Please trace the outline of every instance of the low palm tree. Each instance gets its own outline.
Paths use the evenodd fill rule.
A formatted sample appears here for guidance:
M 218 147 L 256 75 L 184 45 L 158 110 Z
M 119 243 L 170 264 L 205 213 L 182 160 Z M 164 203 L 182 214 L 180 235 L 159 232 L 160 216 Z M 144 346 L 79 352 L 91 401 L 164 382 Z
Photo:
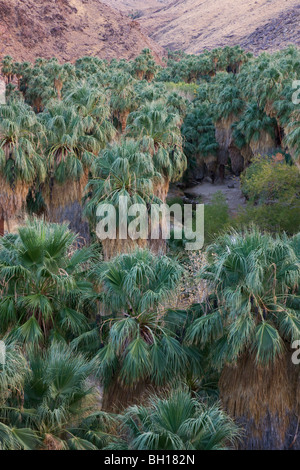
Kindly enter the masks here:
M 69 339 L 83 333 L 89 329 L 87 319 L 81 310 L 80 305 L 84 297 L 92 292 L 91 285 L 85 281 L 86 269 L 93 256 L 91 249 L 74 250 L 76 236 L 63 225 L 50 225 L 43 222 L 34 221 L 20 228 L 18 235 L 10 235 L 3 238 L 0 247 L 0 267 L 1 291 L 0 309 L 1 313 L 1 333 L 6 333 L 22 342 L 37 344 L 47 342 L 53 337 Z
M 44 133 L 43 127 L 38 121 L 32 109 L 22 101 L 14 101 L 6 105 L 0 106 L 0 235 L 4 235 L 4 221 L 6 220 L 8 224 L 10 219 L 21 209 L 25 201 L 30 187 L 40 183 L 45 179 L 46 174 L 44 161 L 41 150 L 40 140 Z
M 125 407 L 141 399 L 153 386 L 160 387 L 173 381 L 183 373 L 185 368 L 192 364 L 199 369 L 199 356 L 194 349 L 184 348 L 176 334 L 174 326 L 168 319 L 165 309 L 166 304 L 173 296 L 179 284 L 182 271 L 179 265 L 166 256 L 158 256 L 147 250 L 140 249 L 135 252 L 118 256 L 112 260 L 96 267 L 93 273 L 94 282 L 103 288 L 98 297 L 101 303 L 101 310 L 108 317 L 102 322 L 101 333 L 104 343 L 103 347 L 96 356 L 98 363 L 98 374 L 105 388 L 103 407 L 106 410 Z
M 32 450 L 39 446 L 40 442 L 39 437 L 31 427 L 26 425 L 26 423 L 20 424 L 18 409 L 22 408 L 24 384 L 29 372 L 28 362 L 20 349 L 16 344 L 6 341 L 5 366 L 1 366 L 0 381 L 0 450 Z
M 93 362 L 88 360 L 80 354 L 73 351 L 67 346 L 55 341 L 48 350 L 40 350 L 28 347 L 25 356 L 15 347 L 8 346 L 6 369 L 1 373 L 0 432 L 0 448 L 10 450 L 18 449 L 41 450 L 95 450 L 97 447 L 90 441 L 98 435 L 98 448 L 104 429 L 104 425 L 110 418 L 104 416 L 100 423 L 101 412 L 97 412 L 98 420 L 97 433 L 87 430 L 81 438 L 82 431 L 87 420 L 94 421 L 97 408 L 98 395 L 89 378 L 94 370 Z
M 187 336 L 187 341 L 192 344 L 211 345 L 211 361 L 223 371 L 220 382 L 220 392 L 223 405 L 228 412 L 246 427 L 247 434 L 243 446 L 247 448 L 283 448 L 290 445 L 298 446 L 297 441 L 287 437 L 292 434 L 295 415 L 299 416 L 297 410 L 297 391 L 298 369 L 292 364 L 290 347 L 291 343 L 300 338 L 299 291 L 300 272 L 299 265 L 299 234 L 292 239 L 260 233 L 258 229 L 252 228 L 243 232 L 232 232 L 219 238 L 215 243 L 208 248 L 208 263 L 200 274 L 209 284 L 209 289 L 215 292 L 218 302 L 214 311 L 196 320 L 189 330 Z M 263 438 L 268 433 L 268 439 Z
M 224 450 L 234 445 L 238 439 L 240 431 L 234 423 L 224 412 L 218 404 L 208 405 L 194 397 L 187 390 L 174 390 L 165 396 L 155 396 L 151 397 L 147 406 L 133 406 L 127 410 L 121 420 L 127 438 L 123 445 L 127 450 L 169 450 L 176 451 L 189 450 Z

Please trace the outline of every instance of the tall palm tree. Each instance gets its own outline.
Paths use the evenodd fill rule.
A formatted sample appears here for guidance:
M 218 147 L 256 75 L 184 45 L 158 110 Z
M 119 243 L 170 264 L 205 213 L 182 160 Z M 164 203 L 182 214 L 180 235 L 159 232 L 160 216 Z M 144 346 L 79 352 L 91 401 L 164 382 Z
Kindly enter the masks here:
M 160 175 L 155 171 L 152 159 L 150 155 L 141 151 L 139 143 L 132 140 L 128 139 L 120 142 L 121 143 L 111 145 L 101 152 L 99 156 L 95 161 L 92 168 L 92 177 L 89 182 L 86 189 L 87 195 L 87 203 L 85 209 L 85 213 L 93 226 L 97 225 L 98 221 L 96 216 L 97 210 L 100 205 L 112 204 L 116 211 L 117 215 L 117 225 L 116 238 L 112 240 L 110 239 L 101 240 L 105 261 L 120 253 L 131 251 L 138 245 L 146 247 L 147 243 L 146 239 L 133 240 L 129 237 L 125 240 L 121 239 L 119 235 L 119 206 L 121 197 L 127 197 L 127 210 L 134 204 L 142 204 L 148 210 L 148 205 L 152 202 L 159 202 L 153 195 L 155 181 L 159 181 Z M 128 217 L 128 223 L 132 220 Z
M 109 87 L 111 95 L 111 99 L 110 103 L 113 115 L 117 119 L 121 126 L 121 132 L 124 133 L 126 128 L 128 116 L 134 110 L 136 105 L 135 98 L 135 93 L 133 85 L 134 84 L 134 80 L 131 75 L 124 73 L 120 73 L 113 74 L 110 78 L 110 83 Z
M 276 146 L 275 134 L 277 126 L 276 120 L 266 115 L 266 114 L 257 104 L 252 102 L 247 104 L 244 112 L 240 118 L 239 121 L 234 124 L 234 138 L 240 149 L 246 146 L 244 145 L 249 145 L 251 150 L 254 155 L 261 153 L 266 154 L 270 153 Z
M 14 63 L 12 57 L 7 55 L 7 56 L 4 57 L 1 62 L 1 69 L 2 73 L 5 78 L 6 82 L 6 84 L 10 84 L 12 81 L 14 77 Z
M 45 342 L 54 337 L 69 339 L 89 330 L 87 320 L 80 307 L 84 297 L 92 293 L 91 285 L 85 281 L 86 270 L 93 257 L 91 249 L 86 248 L 79 250 L 73 249 L 77 237 L 63 225 L 49 225 L 43 222 L 34 221 L 19 229 L 18 235 L 10 235 L 3 238 L 0 247 L 0 267 L 1 291 L 0 309 L 1 313 L 1 333 L 7 333 L 22 342 L 37 344 Z
M 84 238 L 88 238 L 88 228 L 82 219 L 81 201 L 83 196 L 84 189 L 87 183 L 91 165 L 103 144 L 97 137 L 105 138 L 103 134 L 99 134 L 99 129 L 95 128 L 94 120 L 82 116 L 75 107 L 67 104 L 63 102 L 53 102 L 39 118 L 47 130 L 46 137 L 44 144 L 46 155 L 48 177 L 47 182 L 43 187 L 43 192 L 49 211 L 49 217 L 52 222 L 61 222 L 68 220 L 75 231 L 80 233 Z M 96 136 L 92 135 L 95 129 Z
M 219 146 L 216 140 L 216 130 L 212 118 L 209 114 L 209 106 L 201 104 L 201 107 L 196 106 L 191 108 L 184 121 L 181 130 L 184 141 L 184 151 L 188 161 L 188 168 L 194 178 L 203 180 L 207 172 L 210 174 L 214 172 L 215 167 L 217 163 L 217 151 Z
M 74 106 L 78 113 L 84 121 L 89 133 L 95 137 L 102 147 L 106 146 L 107 142 L 112 140 L 115 136 L 116 132 L 110 120 L 110 107 L 106 95 L 98 88 L 91 86 L 90 83 L 80 82 L 73 86 L 64 99 L 66 105 Z
M 146 79 L 149 83 L 153 80 L 158 69 L 158 67 L 149 49 L 144 49 L 139 56 L 135 58 L 132 64 L 132 70 L 135 75 L 137 79 L 141 80 Z
M 68 63 L 64 64 L 65 65 L 60 65 L 56 59 L 51 59 L 45 67 L 45 71 L 46 75 L 50 78 L 53 83 L 53 86 L 56 92 L 58 101 L 62 99 L 62 90 L 65 83 L 70 77 L 71 75 L 75 75 L 75 69 L 73 65 Z
M 14 101 L 6 105 L 0 106 L 0 235 L 4 235 L 4 223 L 5 219 L 9 224 L 9 219 L 15 215 L 21 208 L 26 199 L 29 188 L 36 183 L 39 184 L 45 179 L 46 174 L 44 161 L 41 155 L 41 151 L 40 140 L 43 135 L 43 127 L 38 121 L 32 109 L 22 101 Z
M 299 416 L 297 409 L 297 383 L 299 372 L 292 362 L 290 348 L 291 343 L 300 338 L 299 293 L 300 270 L 299 266 L 298 235 L 293 239 L 275 237 L 252 228 L 243 232 L 233 232 L 223 236 L 208 248 L 208 263 L 200 274 L 209 284 L 209 288 L 217 294 L 218 304 L 213 312 L 196 320 L 189 330 L 187 339 L 190 343 L 203 345 L 210 344 L 212 362 L 223 370 L 220 382 L 220 392 L 224 407 L 231 415 L 239 420 L 247 431 L 243 446 L 247 448 L 283 448 L 291 446 L 300 447 L 299 438 L 293 441 L 295 420 L 295 416 Z
M 180 115 L 169 113 L 166 104 L 161 100 L 143 105 L 139 110 L 131 114 L 128 129 L 128 135 L 140 140 L 142 148 L 152 155 L 155 168 L 164 178 L 163 182 L 158 184 L 155 189 L 155 195 L 165 202 L 168 193 L 170 181 L 177 181 L 182 177 L 187 165 L 186 158 L 183 152 L 183 144 L 180 129 Z
M 198 400 L 185 390 L 174 390 L 164 397 L 158 396 L 151 397 L 147 406 L 134 406 L 128 409 L 121 418 L 123 425 L 124 432 L 127 437 L 124 448 L 135 450 L 170 450 L 175 451 L 189 450 L 224 450 L 233 446 L 238 439 L 240 431 L 234 423 L 224 412 L 218 404 L 208 405 Z
M 105 388 L 103 407 L 106 410 L 125 407 L 139 400 L 153 386 L 159 387 L 171 382 L 192 364 L 199 370 L 199 356 L 194 349 L 184 348 L 176 335 L 174 326 L 169 322 L 164 308 L 174 293 L 179 284 L 182 271 L 178 264 L 165 256 L 158 256 L 147 250 L 138 250 L 134 253 L 121 255 L 96 267 L 93 274 L 94 281 L 102 287 L 102 291 L 98 296 L 102 306 L 101 310 L 106 313 L 107 319 L 102 323 L 101 330 L 104 346 L 97 355 L 98 367 L 98 374 Z

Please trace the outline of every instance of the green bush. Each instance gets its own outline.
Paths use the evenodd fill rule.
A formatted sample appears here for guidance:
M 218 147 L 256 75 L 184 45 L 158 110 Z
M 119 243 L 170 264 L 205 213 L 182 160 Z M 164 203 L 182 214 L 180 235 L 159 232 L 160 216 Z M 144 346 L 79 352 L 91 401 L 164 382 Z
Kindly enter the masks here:
M 205 205 L 205 244 L 209 244 L 213 241 L 215 237 L 228 228 L 231 224 L 231 218 L 229 212 L 229 208 L 224 195 L 221 191 L 218 191 L 212 198 L 211 204 Z
M 257 157 L 249 168 L 244 173 L 241 178 L 243 192 L 249 201 L 247 207 L 239 211 L 237 219 L 237 224 L 248 224 L 250 220 L 263 230 L 267 230 L 273 232 L 280 232 L 284 231 L 291 235 L 300 231 L 300 174 L 298 168 L 284 163 L 279 163 L 268 157 Z

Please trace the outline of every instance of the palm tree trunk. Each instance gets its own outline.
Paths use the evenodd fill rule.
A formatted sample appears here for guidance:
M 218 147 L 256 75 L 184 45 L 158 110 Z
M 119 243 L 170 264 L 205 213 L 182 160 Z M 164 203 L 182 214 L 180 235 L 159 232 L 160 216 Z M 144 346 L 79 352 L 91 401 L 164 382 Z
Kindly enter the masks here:
M 4 227 L 4 219 L 2 216 L 0 219 L 0 237 L 3 237 L 5 232 Z
M 265 368 L 259 368 L 249 354 L 239 359 L 236 367 L 225 367 L 220 378 L 220 394 L 223 406 L 228 413 L 244 428 L 244 435 L 238 448 L 245 450 L 277 450 L 300 449 L 300 435 L 298 435 L 299 421 L 299 403 L 300 381 L 299 366 L 293 365 L 291 358 L 291 352 L 287 351 L 275 364 Z
M 125 112 L 120 113 L 119 117 L 121 125 L 122 133 L 123 134 L 125 133 L 127 124 L 127 120 L 129 115 L 129 112 L 127 111 L 123 111 Z
M 118 413 L 122 411 L 130 406 L 137 404 L 139 405 L 144 403 L 148 399 L 149 395 L 154 393 L 154 387 L 144 382 L 140 382 L 133 388 L 122 387 L 116 379 L 113 382 L 103 394 L 102 406 L 102 410 L 106 412 L 114 413 Z
M 118 238 L 110 240 L 112 239 L 101 240 L 102 247 L 103 251 L 103 256 L 105 261 L 108 261 L 118 255 L 125 253 L 129 253 L 133 251 L 138 248 L 147 248 L 147 240 L 140 239 L 136 240 L 133 240 L 129 238 L 125 240 L 122 240 Z

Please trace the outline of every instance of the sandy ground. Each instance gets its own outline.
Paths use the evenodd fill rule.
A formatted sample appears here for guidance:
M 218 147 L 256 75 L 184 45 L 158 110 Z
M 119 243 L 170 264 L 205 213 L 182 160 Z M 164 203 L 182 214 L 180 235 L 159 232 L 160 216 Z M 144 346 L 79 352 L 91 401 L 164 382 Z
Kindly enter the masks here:
M 211 202 L 212 198 L 217 192 L 221 191 L 224 195 L 228 204 L 231 215 L 235 215 L 237 213 L 239 206 L 245 206 L 246 202 L 245 198 L 242 193 L 240 187 L 240 179 L 236 177 L 232 176 L 227 176 L 224 181 L 224 183 L 218 182 L 212 184 L 207 180 L 200 184 L 191 188 L 186 189 L 184 192 L 196 198 L 201 196 L 201 203 L 208 204 Z

